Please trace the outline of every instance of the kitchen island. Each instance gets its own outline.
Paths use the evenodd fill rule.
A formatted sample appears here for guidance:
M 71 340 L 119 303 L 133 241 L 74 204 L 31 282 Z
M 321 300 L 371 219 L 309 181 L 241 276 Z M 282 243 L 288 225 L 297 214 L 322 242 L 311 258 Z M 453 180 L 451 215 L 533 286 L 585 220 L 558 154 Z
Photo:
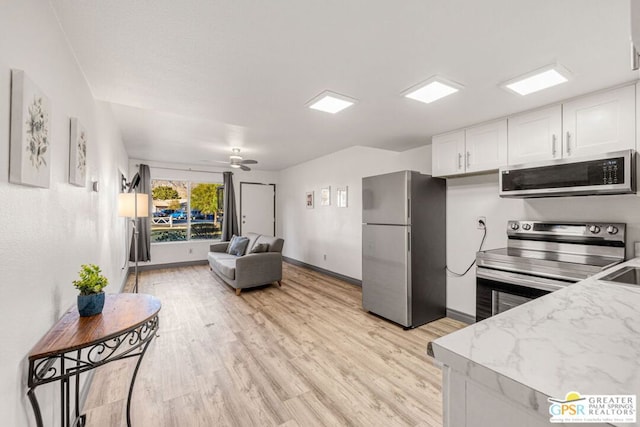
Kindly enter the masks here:
M 576 392 L 582 395 L 640 395 L 640 287 L 602 281 L 597 279 L 626 266 L 640 266 L 640 258 L 636 258 L 592 277 L 431 342 L 428 350 L 443 367 L 443 379 L 444 427 L 534 427 L 551 425 L 548 398 L 564 399 L 568 392 Z M 636 426 L 640 423 L 613 423 L 587 424 L 590 425 Z

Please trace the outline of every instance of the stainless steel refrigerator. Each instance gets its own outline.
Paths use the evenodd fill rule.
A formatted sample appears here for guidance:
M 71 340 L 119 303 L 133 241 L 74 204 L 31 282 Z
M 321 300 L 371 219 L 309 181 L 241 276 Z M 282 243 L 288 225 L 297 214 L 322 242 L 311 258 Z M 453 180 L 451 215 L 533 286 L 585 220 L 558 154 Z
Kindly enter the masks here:
M 412 328 L 446 316 L 446 185 L 445 180 L 411 171 L 402 171 L 388 174 L 363 178 L 362 185 L 363 221 L 362 240 L 362 281 L 363 309 L 408 328 Z

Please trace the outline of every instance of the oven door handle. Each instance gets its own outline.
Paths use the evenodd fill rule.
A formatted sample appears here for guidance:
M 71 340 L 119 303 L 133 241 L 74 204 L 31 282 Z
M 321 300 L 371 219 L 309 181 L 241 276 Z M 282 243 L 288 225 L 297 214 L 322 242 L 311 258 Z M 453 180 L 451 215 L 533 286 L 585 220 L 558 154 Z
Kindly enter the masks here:
M 476 273 L 476 277 L 479 278 L 517 285 L 530 288 L 533 288 L 545 291 L 553 292 L 563 288 L 573 283 L 571 283 L 545 278 L 525 275 L 511 272 L 507 272 L 478 267 Z

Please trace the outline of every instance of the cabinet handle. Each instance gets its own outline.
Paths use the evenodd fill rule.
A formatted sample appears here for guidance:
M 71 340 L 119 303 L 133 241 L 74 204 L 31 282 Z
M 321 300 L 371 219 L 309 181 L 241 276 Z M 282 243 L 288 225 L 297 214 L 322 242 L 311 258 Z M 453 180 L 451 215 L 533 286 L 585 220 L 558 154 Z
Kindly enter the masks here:
M 552 157 L 554 157 L 555 159 L 557 151 L 556 142 L 557 139 L 555 134 L 553 134 L 552 137 Z
M 466 153 L 466 164 L 467 168 L 470 167 L 470 153 L 468 150 Z
M 566 147 L 567 155 L 570 155 L 571 153 L 571 148 L 570 139 L 571 135 L 569 131 L 567 131 L 566 134 Z
M 460 153 L 458 153 L 458 169 L 462 169 L 462 154 Z

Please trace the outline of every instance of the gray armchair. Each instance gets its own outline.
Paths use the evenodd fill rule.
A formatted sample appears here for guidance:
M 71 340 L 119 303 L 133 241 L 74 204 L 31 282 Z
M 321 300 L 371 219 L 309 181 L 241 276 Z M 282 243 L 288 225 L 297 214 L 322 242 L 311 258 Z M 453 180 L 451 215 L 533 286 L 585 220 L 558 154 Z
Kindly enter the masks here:
M 250 239 L 244 255 L 238 256 L 226 253 L 229 242 L 222 242 L 211 244 L 208 256 L 209 265 L 211 270 L 226 283 L 236 289 L 236 294 L 240 295 L 243 289 L 269 284 L 276 282 L 281 286 L 282 274 L 282 251 L 284 240 L 277 237 L 260 235 L 255 233 L 246 233 L 245 237 Z M 268 245 L 268 252 L 250 253 L 255 246 L 263 243 Z

